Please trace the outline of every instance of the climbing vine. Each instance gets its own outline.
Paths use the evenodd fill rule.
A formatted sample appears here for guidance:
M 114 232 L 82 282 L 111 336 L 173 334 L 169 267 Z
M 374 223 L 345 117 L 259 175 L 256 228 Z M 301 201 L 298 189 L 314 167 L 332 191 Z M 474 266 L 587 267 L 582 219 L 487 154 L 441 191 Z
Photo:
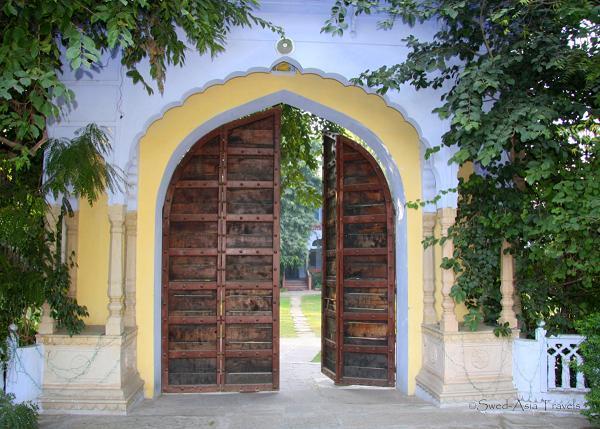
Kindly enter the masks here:
M 353 82 L 375 88 L 380 93 L 412 85 L 418 90 L 429 88 L 441 90 L 440 105 L 433 111 L 451 124 L 439 146 L 426 152 L 429 157 L 443 145 L 455 149 L 451 161 L 474 171 L 468 180 L 461 180 L 458 186 L 458 211 L 456 223 L 448 232 L 455 245 L 454 257 L 443 261 L 443 267 L 453 269 L 457 275 L 451 294 L 456 302 L 464 302 L 469 310 L 464 322 L 473 330 L 482 322 L 498 326 L 499 304 L 499 265 L 501 242 L 507 239 L 515 256 L 518 294 L 521 302 L 521 329 L 531 334 L 538 319 L 544 319 L 551 333 L 573 331 L 575 321 L 600 309 L 600 169 L 598 158 L 600 61 L 598 38 L 600 32 L 598 4 L 583 0 L 520 1 L 410 0 L 336 0 L 323 30 L 340 36 L 348 26 L 349 16 L 377 12 L 385 14 L 379 26 L 389 30 L 398 20 L 412 26 L 436 22 L 436 32 L 426 41 L 409 34 L 404 40 L 409 51 L 403 62 L 365 71 Z

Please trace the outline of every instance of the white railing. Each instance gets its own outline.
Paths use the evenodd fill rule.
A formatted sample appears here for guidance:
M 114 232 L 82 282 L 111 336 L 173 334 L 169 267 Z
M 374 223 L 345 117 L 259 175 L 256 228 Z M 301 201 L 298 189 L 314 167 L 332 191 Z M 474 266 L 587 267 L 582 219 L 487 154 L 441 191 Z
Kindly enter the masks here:
M 584 375 L 574 365 L 580 365 L 583 361 L 582 357 L 579 352 L 579 345 L 584 341 L 584 337 L 577 335 L 561 335 L 546 337 L 543 325 L 537 328 L 542 331 L 545 345 L 546 369 L 543 373 L 542 387 L 543 391 L 573 391 L 586 392 L 585 381 Z
M 583 360 L 578 348 L 585 338 L 577 335 L 560 335 L 547 337 L 547 332 L 544 328 L 544 323 L 540 322 L 535 333 L 535 339 L 515 339 L 513 347 L 513 379 L 520 398 L 532 401 L 542 401 L 549 400 L 567 403 L 577 403 L 581 408 L 585 406 L 585 393 L 590 390 L 586 387 L 584 375 L 576 369 L 575 363 L 580 364 Z

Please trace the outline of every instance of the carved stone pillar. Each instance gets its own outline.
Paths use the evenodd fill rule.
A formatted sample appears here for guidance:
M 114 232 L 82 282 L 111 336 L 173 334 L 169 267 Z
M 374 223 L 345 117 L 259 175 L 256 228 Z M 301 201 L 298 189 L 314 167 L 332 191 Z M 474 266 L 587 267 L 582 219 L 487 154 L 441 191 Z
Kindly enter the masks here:
M 504 252 L 511 247 L 507 241 L 503 241 L 501 252 L 501 304 L 502 308 L 499 322 L 503 324 L 508 322 L 510 328 L 517 328 L 517 320 L 514 308 L 514 294 L 515 290 L 514 283 L 514 259 L 513 255 L 509 253 Z
M 450 295 L 451 289 L 455 281 L 455 275 L 453 269 L 441 269 L 442 296 L 442 315 L 440 323 L 441 330 L 447 332 L 454 332 L 458 331 L 458 322 L 455 313 L 455 304 L 453 299 Z M 441 236 L 444 237 L 448 235 L 448 229 L 454 224 L 456 216 L 456 209 L 452 208 L 443 208 L 438 210 L 438 216 L 441 227 Z M 453 241 L 449 239 L 442 244 L 442 258 L 452 258 L 454 249 Z
M 137 222 L 137 212 L 128 212 L 126 216 L 126 250 L 125 283 L 125 326 L 130 327 L 136 326 L 136 320 L 135 316 L 136 308 L 135 288 L 136 276 L 136 256 Z
M 108 207 L 108 211 L 110 224 L 110 244 L 109 267 L 108 293 L 109 301 L 108 307 L 109 313 L 105 328 L 106 335 L 121 335 L 124 331 L 124 261 L 125 239 L 125 217 L 126 209 L 124 205 L 113 205 Z
M 77 259 L 78 239 L 78 218 L 79 212 L 75 210 L 73 216 L 65 216 L 66 238 L 66 243 L 65 247 L 66 251 L 66 261 L 69 266 L 70 283 L 69 294 L 70 298 L 75 298 L 77 289 L 77 267 L 76 263 Z M 75 264 L 70 265 L 70 259 L 73 255 Z
M 434 305 L 435 301 L 434 295 L 435 291 L 435 263 L 434 246 L 429 246 L 423 249 L 423 288 L 424 292 L 423 301 L 423 324 L 433 324 L 437 322 L 437 319 Z M 436 222 L 436 213 L 423 213 L 423 237 L 424 239 L 432 236 Z
M 55 331 L 55 321 L 51 315 L 51 309 L 48 303 L 46 301 L 42 307 L 41 319 L 38 328 L 38 332 L 42 334 L 53 334 Z M 60 213 L 60 206 L 56 205 L 51 205 L 46 214 L 46 224 L 48 229 L 54 233 L 56 233 L 57 225 Z M 54 244 L 52 244 L 50 250 L 54 253 L 56 248 Z

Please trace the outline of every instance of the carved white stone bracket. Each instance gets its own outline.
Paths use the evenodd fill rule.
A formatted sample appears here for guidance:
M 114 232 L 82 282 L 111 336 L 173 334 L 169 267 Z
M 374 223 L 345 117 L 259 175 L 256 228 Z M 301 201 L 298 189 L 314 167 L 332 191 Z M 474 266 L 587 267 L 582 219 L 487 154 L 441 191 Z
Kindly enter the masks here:
M 450 295 L 450 293 L 455 281 L 455 275 L 453 269 L 441 269 L 442 295 L 442 314 L 440 324 L 441 329 L 446 332 L 454 332 L 458 331 L 458 323 L 455 311 L 455 304 L 453 299 Z M 445 238 L 448 234 L 448 229 L 454 224 L 456 216 L 456 209 L 452 208 L 442 208 L 438 210 L 438 217 L 441 227 L 441 236 Z M 442 258 L 452 258 L 454 250 L 453 240 L 449 239 L 442 244 Z
M 437 322 L 437 319 L 435 309 L 435 300 L 434 296 L 435 290 L 435 263 L 434 246 L 429 246 L 423 249 L 423 288 L 424 292 L 423 301 L 423 324 L 433 324 Z M 436 224 L 436 213 L 423 213 L 423 239 L 433 236 L 433 232 Z
M 136 268 L 136 251 L 137 229 L 137 212 L 129 211 L 126 216 L 126 243 L 125 290 L 125 326 L 130 327 L 136 326 L 136 300 L 135 296 Z
M 499 322 L 503 324 L 508 322 L 510 328 L 517 328 L 518 323 L 514 309 L 515 302 L 514 297 L 515 292 L 514 277 L 514 255 L 505 252 L 510 248 L 510 244 L 506 241 L 503 240 L 500 258 L 501 258 L 501 304 L 502 308 Z
M 108 305 L 109 315 L 106 324 L 106 335 L 121 335 L 124 331 L 124 264 L 125 242 L 125 221 L 126 209 L 124 205 L 110 205 L 108 210 L 110 225 L 110 245 L 109 268 L 108 291 L 109 304 Z

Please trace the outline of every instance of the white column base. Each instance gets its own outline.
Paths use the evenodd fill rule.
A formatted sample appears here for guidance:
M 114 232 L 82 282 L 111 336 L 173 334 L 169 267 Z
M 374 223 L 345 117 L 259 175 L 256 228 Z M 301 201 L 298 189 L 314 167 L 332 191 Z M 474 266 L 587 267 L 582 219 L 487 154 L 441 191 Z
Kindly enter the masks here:
M 121 335 L 104 335 L 104 326 L 87 326 L 82 334 L 71 336 L 63 332 L 50 335 L 38 335 L 37 342 L 44 345 L 44 366 L 42 392 L 38 400 L 44 413 L 53 414 L 126 414 L 130 408 L 143 399 L 143 383 L 136 369 L 136 346 L 137 328 L 129 328 Z
M 442 332 L 437 325 L 423 325 L 423 366 L 416 379 L 418 396 L 441 407 L 467 404 L 473 401 L 515 399 L 518 395 L 513 383 L 512 368 L 512 348 L 513 337 L 496 337 L 491 327 L 475 331 Z

